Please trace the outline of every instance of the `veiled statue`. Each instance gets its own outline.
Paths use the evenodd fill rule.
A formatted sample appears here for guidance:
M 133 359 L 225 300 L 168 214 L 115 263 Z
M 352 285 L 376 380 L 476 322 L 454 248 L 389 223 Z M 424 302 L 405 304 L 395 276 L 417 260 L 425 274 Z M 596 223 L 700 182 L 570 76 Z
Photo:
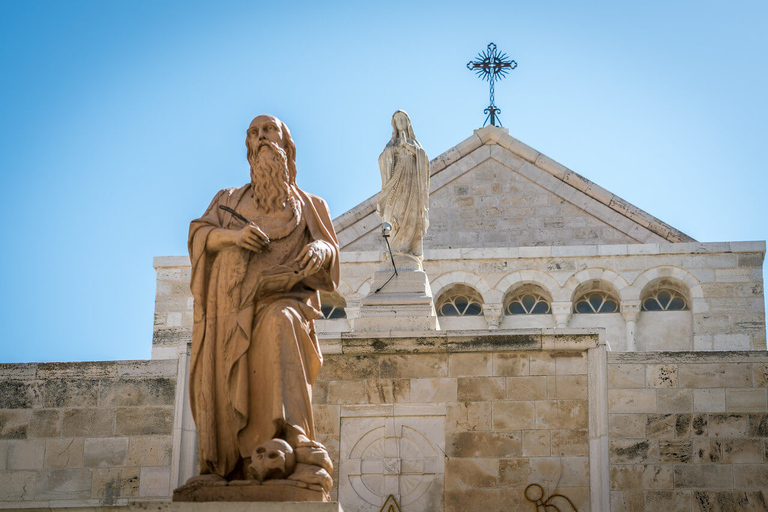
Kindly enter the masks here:
M 409 116 L 403 110 L 397 110 L 392 117 L 392 136 L 379 158 L 379 164 L 382 180 L 382 189 L 377 201 L 377 211 L 382 218 L 383 222 L 391 224 L 390 244 L 393 251 L 411 255 L 421 259 L 423 255 L 423 237 L 429 225 L 428 215 L 429 203 L 429 161 L 425 151 L 415 137 Z
M 245 186 L 219 191 L 202 217 L 190 223 L 189 250 L 192 265 L 191 288 L 194 298 L 194 322 L 190 371 L 190 407 L 198 431 L 200 476 L 189 480 L 210 483 L 237 480 L 288 479 L 326 492 L 330 489 L 332 465 L 324 446 L 315 440 L 312 405 L 312 387 L 323 362 L 313 320 L 321 317 L 318 291 L 333 292 L 339 281 L 339 247 L 327 205 L 322 199 L 300 190 L 296 184 L 295 147 L 287 126 L 274 116 L 256 116 L 247 130 L 246 143 L 251 179 Z

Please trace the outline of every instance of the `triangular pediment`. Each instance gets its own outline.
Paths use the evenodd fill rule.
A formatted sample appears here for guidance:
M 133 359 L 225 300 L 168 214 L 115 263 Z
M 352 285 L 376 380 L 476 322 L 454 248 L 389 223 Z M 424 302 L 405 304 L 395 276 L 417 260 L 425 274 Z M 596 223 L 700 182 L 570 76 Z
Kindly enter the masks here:
M 424 239 L 425 250 L 463 247 L 548 246 L 682 242 L 693 242 L 692 238 L 666 224 L 510 136 L 507 129 L 497 127 L 486 127 L 475 131 L 471 137 L 445 152 L 430 162 L 430 227 Z M 380 250 L 381 242 L 378 230 L 381 220 L 375 210 L 377 196 L 375 195 L 334 220 L 342 251 Z

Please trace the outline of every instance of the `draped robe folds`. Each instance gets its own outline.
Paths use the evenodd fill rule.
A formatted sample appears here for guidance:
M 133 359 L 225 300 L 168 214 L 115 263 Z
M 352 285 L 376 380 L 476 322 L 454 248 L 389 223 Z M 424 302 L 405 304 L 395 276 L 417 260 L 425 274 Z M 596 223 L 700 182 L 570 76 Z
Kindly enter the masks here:
M 393 251 L 410 254 L 421 257 L 423 253 L 422 240 L 428 228 L 429 188 L 429 163 L 425 152 L 415 139 L 407 141 L 415 152 L 401 146 L 394 138 L 385 148 L 379 158 L 379 163 L 382 179 L 382 190 L 378 196 L 377 210 L 384 222 L 389 222 L 393 226 L 390 242 Z
M 202 217 L 191 222 L 188 244 L 192 266 L 191 287 L 194 299 L 194 320 L 190 369 L 190 401 L 192 414 L 198 431 L 200 469 L 202 474 L 213 473 L 225 477 L 235 470 L 240 460 L 250 457 L 255 447 L 276 436 L 276 426 L 284 423 L 302 430 L 310 439 L 314 439 L 311 390 L 322 364 L 322 356 L 312 320 L 320 317 L 319 291 L 334 291 L 339 281 L 338 243 L 327 206 L 323 200 L 293 187 L 302 211 L 299 226 L 283 239 L 271 241 L 271 251 L 256 253 L 234 246 L 213 254 L 205 250 L 208 237 L 215 228 L 240 229 L 244 223 L 218 207 L 223 205 L 237 210 L 241 201 L 252 200 L 251 184 L 239 188 L 219 191 Z M 255 297 L 252 303 L 241 305 L 241 301 L 252 288 L 261 272 L 277 265 L 291 265 L 305 244 L 321 240 L 332 250 L 330 265 L 304 278 L 289 290 Z

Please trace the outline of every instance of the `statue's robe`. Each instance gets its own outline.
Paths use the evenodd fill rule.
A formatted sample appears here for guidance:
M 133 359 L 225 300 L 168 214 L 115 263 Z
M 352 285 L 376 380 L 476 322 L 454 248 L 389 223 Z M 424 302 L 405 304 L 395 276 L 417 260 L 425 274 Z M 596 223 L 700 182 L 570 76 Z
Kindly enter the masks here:
M 382 189 L 377 200 L 377 211 L 384 221 L 389 223 L 393 226 L 390 242 L 392 251 L 411 254 L 420 258 L 423 254 L 422 239 L 428 228 L 429 190 L 429 162 L 425 152 L 415 139 L 410 141 L 415 147 L 415 155 L 405 148 L 398 145 L 394 138 L 385 148 L 379 158 L 379 163 L 382 179 Z
M 312 320 L 321 317 L 318 290 L 332 292 L 339 283 L 338 244 L 326 202 L 294 187 L 301 209 L 300 223 L 287 237 L 270 242 L 270 250 L 258 253 L 233 246 L 216 253 L 206 251 L 207 238 L 215 228 L 240 229 L 244 223 L 218 207 L 222 205 L 238 210 L 238 205 L 245 200 L 252 200 L 251 184 L 238 188 L 219 191 L 202 217 L 191 222 L 188 244 L 192 267 L 191 288 L 194 299 L 194 321 L 189 383 L 191 411 L 198 430 L 200 468 L 202 474 L 211 473 L 226 477 L 236 469 L 241 460 L 250 457 L 255 447 L 276 436 L 276 425 L 291 425 L 314 440 L 311 390 L 322 364 L 322 356 Z M 304 246 L 313 241 L 322 241 L 332 250 L 331 262 L 317 273 L 305 277 L 289 290 L 258 294 L 244 305 L 243 300 L 254 287 L 262 271 L 281 265 L 293 266 L 293 261 Z

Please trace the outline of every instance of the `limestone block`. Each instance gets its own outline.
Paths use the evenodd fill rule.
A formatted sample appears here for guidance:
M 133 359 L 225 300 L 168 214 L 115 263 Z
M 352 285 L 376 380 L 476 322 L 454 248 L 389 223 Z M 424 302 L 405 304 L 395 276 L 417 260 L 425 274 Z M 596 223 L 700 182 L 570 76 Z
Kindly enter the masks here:
M 463 512 L 469 510 L 499 510 L 509 503 L 503 498 L 499 489 L 464 489 L 460 490 L 447 490 L 445 494 L 445 512 Z
M 117 438 L 94 438 L 86 439 L 84 443 L 83 464 L 86 467 L 108 467 L 121 466 L 125 465 L 128 455 L 129 439 L 125 437 Z
M 511 458 L 519 458 L 522 453 L 522 441 L 520 432 L 457 432 L 446 435 L 446 456 L 451 457 L 488 457 Z
M 529 478 L 531 482 L 536 482 L 546 488 L 563 487 L 589 487 L 589 457 L 533 457 L 528 460 L 530 460 L 530 473 Z
M 99 393 L 99 406 L 140 406 L 173 405 L 175 396 L 175 379 L 163 378 L 153 378 L 137 379 L 126 378 L 114 380 L 107 380 L 102 382 Z
M 551 431 L 551 451 L 554 456 L 585 456 L 589 455 L 589 442 L 587 430 L 581 430 L 571 429 L 569 430 L 555 430 Z M 524 438 L 524 449 L 525 447 L 525 436 Z
M 694 398 L 693 390 L 687 389 L 659 389 L 657 392 L 657 412 L 693 412 Z
M 520 376 L 529 374 L 529 357 L 527 353 L 493 353 L 493 376 Z
M 645 508 L 641 510 L 651 510 L 669 512 L 689 512 L 691 509 L 692 491 L 645 491 Z
M 710 439 L 693 439 L 693 461 L 696 463 L 717 463 L 723 461 L 723 445 L 726 440 Z
M 587 351 L 580 351 L 578 352 L 561 352 L 556 354 L 555 361 L 555 373 L 558 375 L 572 375 L 576 374 L 587 375 Z
M 693 389 L 694 409 L 695 412 L 726 412 L 726 400 L 725 389 Z
M 43 403 L 44 407 L 52 408 L 59 407 L 95 407 L 97 404 L 97 392 L 99 385 L 99 380 L 94 378 L 88 379 L 81 379 L 69 378 L 67 379 L 54 379 L 45 381 L 42 388 L 43 396 Z
M 753 387 L 768 387 L 768 363 L 757 363 L 753 365 Z
M 427 402 L 432 403 L 457 402 L 458 384 L 457 379 L 447 378 L 440 378 L 436 379 L 410 379 L 410 402 Z
M 498 483 L 499 487 L 523 488 L 529 484 L 530 460 L 527 458 L 512 459 L 507 458 L 498 460 Z
M 680 438 L 685 437 L 699 437 L 708 435 L 708 414 L 681 414 L 676 417 L 675 427 L 676 437 Z
M 522 449 L 522 453 L 524 457 L 539 456 L 550 456 L 551 452 L 551 435 L 552 431 L 548 430 L 524 430 L 522 433 L 522 440 L 523 444 Z M 527 462 L 525 467 L 528 467 Z
M 532 376 L 528 377 L 506 377 L 506 398 L 510 400 L 529 400 L 544 399 L 548 398 L 547 391 L 547 383 L 548 377 L 544 376 Z M 570 398 L 564 396 L 561 398 Z
M 695 512 L 724 512 L 732 510 L 742 512 L 763 512 L 768 501 L 768 492 L 762 491 L 694 491 L 692 500 Z
M 140 473 L 140 468 L 99 468 L 93 470 L 93 486 L 91 496 L 95 498 L 100 498 L 105 500 L 105 504 L 111 504 L 116 498 L 123 497 L 134 497 L 139 495 Z
M 612 512 L 642 512 L 646 511 L 643 491 L 610 491 L 610 506 Z
M 499 431 L 512 431 L 535 428 L 535 410 L 534 402 L 530 401 L 516 401 L 512 402 L 493 402 L 493 409 L 492 429 Z
M 466 378 L 458 378 L 458 401 L 498 400 L 504 399 L 506 394 L 505 387 L 505 380 L 501 377 L 470 377 Z
M 529 358 L 530 364 L 529 371 L 530 375 L 556 375 L 556 357 L 555 352 L 548 352 L 536 352 L 530 353 Z
M 351 356 L 334 355 L 324 357 L 324 362 L 318 380 L 353 379 L 377 378 L 379 375 L 379 362 L 377 356 L 361 355 Z
M 762 413 L 756 414 L 748 414 L 748 435 L 751 437 L 759 437 L 768 438 L 768 414 Z
M 608 366 L 608 384 L 611 389 L 622 388 L 645 388 L 645 366 L 640 364 L 612 364 Z
M 764 412 L 768 411 L 768 388 L 754 388 L 750 389 L 726 389 L 726 411 L 731 412 Z
M 44 467 L 51 469 L 64 469 L 81 468 L 83 464 L 84 439 L 80 438 L 74 439 L 60 438 L 62 439 L 50 439 L 46 440 Z
M 714 350 L 751 350 L 751 337 L 747 334 L 737 333 L 735 334 L 715 334 L 714 337 L 714 345 L 713 343 Z
M 563 375 L 565 376 L 548 377 L 548 398 L 563 399 L 588 399 L 588 383 L 586 375 Z M 508 396 L 509 394 L 509 380 L 508 382 Z
M 397 379 L 393 380 L 389 379 L 385 380 L 381 379 L 375 380 L 365 380 L 365 390 L 367 403 L 375 404 L 384 403 L 406 402 L 410 400 L 410 388 L 411 384 L 409 379 Z
M 691 440 L 660 440 L 658 449 L 659 451 L 659 462 L 664 463 L 687 463 L 691 461 L 693 444 Z
M 663 388 L 678 387 L 677 365 L 671 364 L 663 364 L 661 365 L 650 365 L 646 367 L 647 376 L 646 377 L 647 386 L 653 388 Z
M 641 463 L 645 464 L 658 462 L 658 442 L 653 440 L 643 439 L 623 439 L 619 440 L 610 440 L 610 453 L 609 455 L 611 464 L 637 464 Z
M 646 414 L 609 414 L 609 434 L 612 439 L 629 438 L 641 438 L 646 436 Z
M 536 428 L 559 429 L 583 429 L 588 427 L 588 404 L 586 400 L 546 400 L 546 401 L 535 401 L 536 416 Z
M 140 471 L 139 497 L 168 497 L 170 493 L 170 467 L 142 467 Z
M 325 406 L 313 405 L 315 431 L 318 433 L 329 434 L 334 434 L 338 435 L 340 430 L 340 406 L 336 405 L 327 405 Z M 147 466 L 151 464 L 143 464 Z
M 610 467 L 610 482 L 612 490 L 666 489 L 674 489 L 674 467 L 670 465 L 619 465 Z
M 13 501 L 11 500 L 25 501 L 32 500 L 35 495 L 35 487 L 37 476 L 37 472 L 33 471 L 8 471 L 0 470 L 0 496 L 3 501 Z
M 25 409 L 32 408 L 39 400 L 39 391 L 36 383 L 16 380 L 4 380 L 0 382 L 0 409 Z
M 61 433 L 62 414 L 61 410 L 53 409 L 38 409 L 32 411 L 28 432 L 28 437 L 33 438 L 54 437 L 58 437 Z
M 315 405 L 323 405 L 328 403 L 328 395 L 329 383 L 326 381 L 321 381 L 317 380 L 312 388 L 312 403 Z
M 339 380 L 339 381 L 329 381 L 329 388 L 328 399 L 330 404 L 360 404 L 366 402 L 366 382 L 363 380 Z
M 62 435 L 66 437 L 101 437 L 110 436 L 114 433 L 115 417 L 115 410 L 106 408 L 78 408 L 64 410 L 62 424 Z
M 491 402 L 460 402 L 462 403 L 448 404 L 446 410 L 446 431 L 451 432 L 491 430 L 492 406 Z
M 759 464 L 763 462 L 762 444 L 760 439 L 724 439 L 722 442 L 722 462 L 732 464 Z
M 492 355 L 489 353 L 466 353 L 462 354 L 449 354 L 448 362 L 449 366 L 449 376 L 454 377 L 483 376 L 490 376 L 493 374 L 492 369 Z
M 35 499 L 86 499 L 91 497 L 92 473 L 90 469 L 51 469 L 37 472 L 37 479 L 35 487 Z
M 730 488 L 733 484 L 733 466 L 729 465 L 715 464 L 687 464 L 674 466 L 674 476 L 675 488 L 679 488 L 683 489 L 688 488 L 693 489 Z
M 498 460 L 494 458 L 480 459 L 461 458 L 446 460 L 445 475 L 446 480 L 445 485 L 446 490 L 473 488 L 493 488 L 497 486 L 498 466 Z
M 437 378 L 448 377 L 448 361 L 447 354 L 420 354 L 416 355 L 389 355 L 381 357 L 380 366 L 380 374 L 382 378 Z
M 129 438 L 128 459 L 126 464 L 130 466 L 171 466 L 172 444 L 172 436 L 134 436 Z M 315 424 L 317 429 L 317 416 L 315 416 Z
M 608 393 L 609 407 L 609 411 L 613 413 L 640 413 L 642 412 L 651 413 L 656 411 L 656 390 L 626 389 L 609 389 Z
M 677 427 L 676 423 L 678 418 L 673 414 L 647 414 L 645 436 L 650 439 L 665 438 L 675 438 Z
M 140 408 L 118 408 L 115 414 L 115 434 L 119 436 L 148 435 L 164 435 L 171 434 L 173 422 L 173 407 L 142 407 Z
M 39 439 L 35 440 L 13 440 L 7 441 L 6 448 L 6 468 L 10 470 L 35 470 L 43 468 L 45 449 L 45 441 Z
M 727 438 L 731 438 L 746 437 L 748 429 L 748 417 L 746 414 L 732 413 L 720 413 L 716 414 L 709 414 L 708 419 L 708 431 L 710 437 Z

